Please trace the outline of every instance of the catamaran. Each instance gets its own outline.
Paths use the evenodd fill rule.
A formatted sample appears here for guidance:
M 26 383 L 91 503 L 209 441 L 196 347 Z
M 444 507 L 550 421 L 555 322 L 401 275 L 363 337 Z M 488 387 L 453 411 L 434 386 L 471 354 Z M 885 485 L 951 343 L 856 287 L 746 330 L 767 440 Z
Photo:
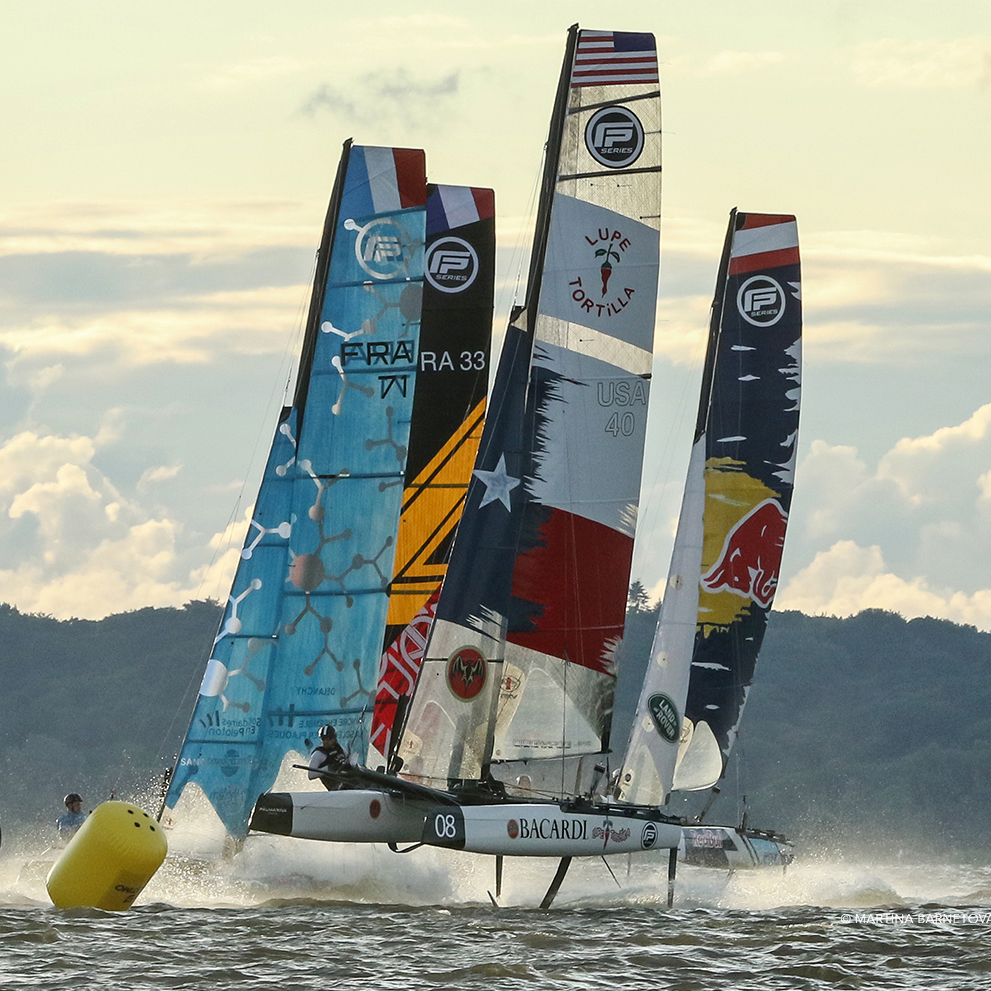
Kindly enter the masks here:
M 623 631 L 646 427 L 659 257 L 660 187 L 660 92 L 653 35 L 583 30 L 571 28 L 553 112 L 525 300 L 512 313 L 469 491 L 410 702 L 378 769 L 352 768 L 339 776 L 347 791 L 267 793 L 256 804 L 251 829 L 319 839 L 425 844 L 495 855 L 498 893 L 503 856 L 561 857 L 543 905 L 554 899 L 573 857 L 678 848 L 680 825 L 655 804 L 616 802 L 611 795 L 614 770 L 608 740 L 617 647 Z

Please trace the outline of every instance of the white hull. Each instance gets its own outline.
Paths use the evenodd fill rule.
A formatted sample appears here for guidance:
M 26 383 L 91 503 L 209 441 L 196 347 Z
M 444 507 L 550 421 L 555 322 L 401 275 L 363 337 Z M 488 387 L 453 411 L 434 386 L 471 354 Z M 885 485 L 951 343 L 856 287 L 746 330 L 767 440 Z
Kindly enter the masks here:
M 681 838 L 681 826 L 649 816 L 615 808 L 572 810 L 553 803 L 528 803 L 522 804 L 467 805 L 458 807 L 437 806 L 431 809 L 424 824 L 422 839 L 426 844 L 492 855 L 549 857 L 598 856 L 677 847 Z
M 793 844 L 779 834 L 729 826 L 684 826 L 682 841 L 679 847 L 679 860 L 690 865 L 734 870 L 770 866 L 787 866 L 794 859 Z
M 325 841 L 360 843 L 414 843 L 420 841 L 424 826 L 424 818 L 431 805 L 422 801 L 375 789 L 316 792 L 267 793 L 258 798 L 249 828 L 254 831 Z

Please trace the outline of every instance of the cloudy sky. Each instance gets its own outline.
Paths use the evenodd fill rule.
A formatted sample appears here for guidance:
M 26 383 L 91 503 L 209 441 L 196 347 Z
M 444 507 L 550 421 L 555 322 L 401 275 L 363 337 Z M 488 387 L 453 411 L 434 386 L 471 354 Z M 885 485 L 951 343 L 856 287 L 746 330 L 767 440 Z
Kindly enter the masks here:
M 653 413 L 642 516 L 653 536 L 638 547 L 635 576 L 656 588 L 666 571 L 695 408 L 707 313 L 728 209 L 796 213 L 802 240 L 806 334 L 803 425 L 797 484 L 778 606 L 843 616 L 871 606 L 991 627 L 991 199 L 986 176 L 991 154 L 991 8 L 985 0 L 819 0 L 672 0 L 666 3 L 529 0 L 348 4 L 330 0 L 170 0 L 154 5 L 108 0 L 5 4 L 0 53 L 0 598 L 24 611 L 79 618 L 227 593 L 228 575 L 295 357 L 322 219 L 342 141 L 425 147 L 431 180 L 496 188 L 500 253 L 499 324 L 513 299 L 567 25 L 653 32 L 658 37 L 665 116 L 664 220 Z

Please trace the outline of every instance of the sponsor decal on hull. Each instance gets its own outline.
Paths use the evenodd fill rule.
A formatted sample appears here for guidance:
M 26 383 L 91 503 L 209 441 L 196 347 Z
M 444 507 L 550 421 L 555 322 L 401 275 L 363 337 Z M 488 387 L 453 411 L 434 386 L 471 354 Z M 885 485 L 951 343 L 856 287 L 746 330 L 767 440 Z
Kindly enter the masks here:
M 546 818 L 531 818 L 510 819 L 507 825 L 507 831 L 511 838 L 551 840 L 567 839 L 572 840 L 584 840 L 588 838 L 588 823 L 586 819 L 570 818 Z
M 657 826 L 653 823 L 648 822 L 644 825 L 641 836 L 641 847 L 646 850 L 652 848 L 657 841 L 658 837 Z

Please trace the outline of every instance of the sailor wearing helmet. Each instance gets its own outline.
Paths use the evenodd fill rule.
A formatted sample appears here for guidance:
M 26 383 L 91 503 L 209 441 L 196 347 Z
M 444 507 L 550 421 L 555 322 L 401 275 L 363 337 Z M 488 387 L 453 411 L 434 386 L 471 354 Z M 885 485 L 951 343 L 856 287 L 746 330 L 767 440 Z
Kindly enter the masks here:
M 70 793 L 63 798 L 67 811 L 56 820 L 56 826 L 61 843 L 67 843 L 75 834 L 87 817 L 82 811 L 82 797 L 77 793 Z
M 341 771 L 348 767 L 348 756 L 338 740 L 335 727 L 327 723 L 319 729 L 321 744 L 311 753 L 308 776 L 309 780 L 320 779 L 326 790 L 339 790 L 342 786 L 341 782 L 318 772 L 322 770 Z

